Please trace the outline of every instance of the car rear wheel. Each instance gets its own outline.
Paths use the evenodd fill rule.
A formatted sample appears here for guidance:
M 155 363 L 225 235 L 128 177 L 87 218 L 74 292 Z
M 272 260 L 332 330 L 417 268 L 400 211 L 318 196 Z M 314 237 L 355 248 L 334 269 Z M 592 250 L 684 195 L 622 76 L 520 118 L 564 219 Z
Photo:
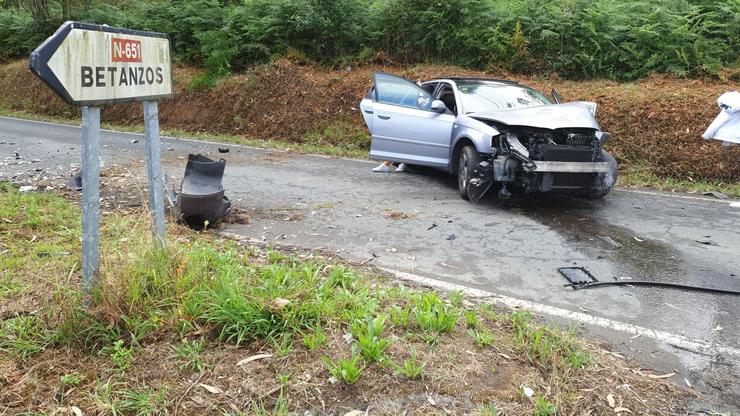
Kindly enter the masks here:
M 458 170 L 457 174 L 458 180 L 458 189 L 462 198 L 465 199 L 469 199 L 467 190 L 469 182 L 476 168 L 480 162 L 480 158 L 478 153 L 474 146 L 468 145 L 463 147 L 459 153 L 458 160 Z

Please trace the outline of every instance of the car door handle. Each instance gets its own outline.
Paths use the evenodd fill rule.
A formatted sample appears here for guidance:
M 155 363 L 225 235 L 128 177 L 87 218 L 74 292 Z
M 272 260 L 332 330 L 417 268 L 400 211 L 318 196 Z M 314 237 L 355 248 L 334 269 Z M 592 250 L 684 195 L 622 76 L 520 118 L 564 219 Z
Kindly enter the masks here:
M 382 119 L 383 120 L 387 120 L 391 118 L 391 116 L 379 115 L 378 114 L 378 118 Z
M 371 110 L 364 110 L 365 113 L 369 114 L 373 114 L 375 112 Z

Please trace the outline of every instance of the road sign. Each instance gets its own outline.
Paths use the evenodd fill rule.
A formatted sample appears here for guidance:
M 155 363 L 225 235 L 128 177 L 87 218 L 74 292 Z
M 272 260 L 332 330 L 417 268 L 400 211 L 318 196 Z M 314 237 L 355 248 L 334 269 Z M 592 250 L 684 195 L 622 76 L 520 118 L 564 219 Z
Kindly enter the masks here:
M 32 52 L 29 61 L 29 69 L 68 103 L 82 107 L 82 237 L 83 293 L 87 293 L 94 284 L 99 270 L 100 174 L 100 105 L 143 100 L 149 191 L 149 208 L 154 224 L 154 236 L 160 247 L 165 248 L 165 224 L 163 198 L 163 177 L 161 163 L 157 99 L 172 97 L 172 83 L 169 41 L 168 35 L 76 22 L 66 22 L 49 38 Z
M 29 62 L 29 69 L 66 101 L 77 106 L 94 106 L 131 101 L 151 101 L 172 96 L 172 82 L 169 39 L 166 34 L 140 31 L 76 22 L 66 22 L 49 38 L 32 52 Z

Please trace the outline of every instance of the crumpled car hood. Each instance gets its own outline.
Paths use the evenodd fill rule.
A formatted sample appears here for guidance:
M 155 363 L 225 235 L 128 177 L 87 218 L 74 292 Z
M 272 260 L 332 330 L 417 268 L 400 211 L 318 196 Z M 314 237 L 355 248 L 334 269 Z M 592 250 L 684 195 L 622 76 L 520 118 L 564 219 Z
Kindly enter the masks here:
M 599 130 L 600 128 L 596 120 L 589 109 L 593 103 L 583 102 L 573 102 L 569 103 L 557 104 L 507 110 L 485 111 L 468 114 L 470 117 L 481 120 L 488 120 L 502 123 L 511 126 L 527 126 L 546 129 L 573 128 L 591 128 Z

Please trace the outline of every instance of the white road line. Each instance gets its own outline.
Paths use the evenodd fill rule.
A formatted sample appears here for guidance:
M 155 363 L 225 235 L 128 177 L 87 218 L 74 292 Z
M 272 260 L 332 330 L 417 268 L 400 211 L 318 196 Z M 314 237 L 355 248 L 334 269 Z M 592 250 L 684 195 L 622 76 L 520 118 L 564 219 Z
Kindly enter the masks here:
M 407 281 L 445 291 L 459 290 L 470 297 L 483 298 L 511 308 L 523 308 L 538 314 L 547 315 L 598 327 L 604 328 L 625 333 L 632 336 L 638 335 L 674 346 L 686 350 L 709 356 L 726 355 L 740 357 L 740 349 L 712 344 L 705 341 L 693 339 L 684 336 L 663 331 L 656 330 L 595 316 L 519 299 L 461 285 L 446 282 L 414 274 L 381 267 L 380 269 L 402 280 Z
M 617 191 L 622 192 L 631 193 L 661 197 L 676 198 L 680 199 L 693 200 L 708 202 L 713 202 L 730 204 L 735 201 L 731 199 L 724 200 L 708 197 L 693 196 L 687 195 L 676 195 L 668 193 L 663 192 L 645 191 L 627 188 L 616 188 Z

